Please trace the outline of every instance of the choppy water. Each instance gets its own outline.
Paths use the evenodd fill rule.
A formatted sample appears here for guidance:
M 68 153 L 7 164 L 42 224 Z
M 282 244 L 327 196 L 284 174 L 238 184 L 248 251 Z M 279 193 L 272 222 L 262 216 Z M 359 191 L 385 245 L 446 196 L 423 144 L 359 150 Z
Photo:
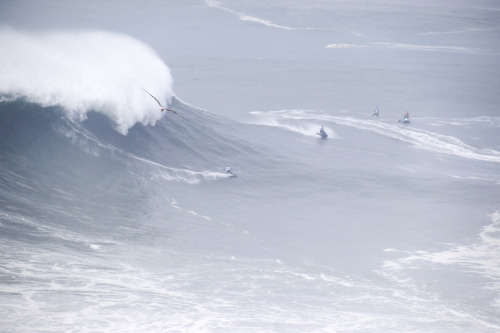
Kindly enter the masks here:
M 146 6 L 141 2 L 49 2 L 41 6 L 28 1 L 6 1 L 1 4 L 0 63 L 0 332 L 495 332 L 499 330 L 500 127 L 498 85 L 498 8 L 494 2 L 460 3 L 444 1 L 404 5 L 389 1 L 242 2 L 238 1 L 157 1 Z M 142 90 L 147 89 L 180 115 L 159 112 L 157 103 Z M 398 123 L 404 111 L 410 111 L 411 124 Z M 322 125 L 330 136 L 324 141 L 316 133 Z M 230 164 L 237 177 L 229 177 L 224 169 Z M 381 116 L 371 116 L 378 104 Z

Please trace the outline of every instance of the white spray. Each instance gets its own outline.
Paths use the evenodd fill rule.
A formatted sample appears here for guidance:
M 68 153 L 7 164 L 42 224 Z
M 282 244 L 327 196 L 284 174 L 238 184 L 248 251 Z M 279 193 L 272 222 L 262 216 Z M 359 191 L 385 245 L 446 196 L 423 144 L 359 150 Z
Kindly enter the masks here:
M 25 98 L 28 102 L 39 104 L 45 107 L 58 105 L 62 107 L 67 117 L 72 120 L 80 121 L 86 118 L 87 112 L 94 111 L 102 113 L 109 117 L 115 124 L 117 131 L 124 134 L 137 123 L 154 125 L 163 115 L 159 110 L 155 101 L 143 91 L 144 87 L 156 96 L 162 103 L 169 104 L 173 95 L 170 70 L 150 47 L 130 37 L 120 34 L 98 31 L 84 31 L 31 33 L 18 31 L 8 28 L 0 28 L 0 98 L 7 99 Z

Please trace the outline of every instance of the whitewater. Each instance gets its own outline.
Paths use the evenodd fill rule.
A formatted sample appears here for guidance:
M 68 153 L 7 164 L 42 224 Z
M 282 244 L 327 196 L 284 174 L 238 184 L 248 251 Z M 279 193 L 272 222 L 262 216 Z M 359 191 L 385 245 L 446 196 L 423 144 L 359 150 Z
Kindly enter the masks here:
M 500 63 L 500 7 L 493 1 L 460 2 L 443 0 L 404 4 L 392 0 L 354 1 L 191 1 L 86 1 L 37 3 L 28 0 L 0 2 L 0 270 L 0 332 L 498 332 L 500 328 Z M 158 104 L 145 90 L 177 113 L 162 112 Z M 327 140 L 316 135 L 322 125 L 328 134 Z M 411 124 L 398 122 L 408 110 Z M 236 176 L 225 174 L 226 166 L 231 166 Z M 378 117 L 371 115 L 376 106 L 381 110 Z

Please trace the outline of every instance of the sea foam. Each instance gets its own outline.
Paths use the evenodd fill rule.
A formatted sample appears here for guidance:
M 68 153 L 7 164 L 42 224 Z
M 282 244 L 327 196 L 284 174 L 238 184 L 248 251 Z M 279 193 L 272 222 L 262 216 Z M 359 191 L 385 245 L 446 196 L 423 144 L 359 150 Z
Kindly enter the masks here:
M 105 114 L 114 122 L 116 130 L 124 134 L 137 123 L 154 125 L 163 115 L 157 103 L 143 89 L 150 91 L 165 106 L 169 103 L 173 95 L 172 86 L 173 81 L 169 69 L 152 48 L 126 35 L 100 31 L 54 31 L 37 33 L 20 31 L 5 27 L 0 29 L 0 64 L 0 96 L 3 100 L 24 99 L 28 102 L 38 104 L 44 107 L 61 106 L 66 116 L 73 121 L 85 120 L 89 110 Z

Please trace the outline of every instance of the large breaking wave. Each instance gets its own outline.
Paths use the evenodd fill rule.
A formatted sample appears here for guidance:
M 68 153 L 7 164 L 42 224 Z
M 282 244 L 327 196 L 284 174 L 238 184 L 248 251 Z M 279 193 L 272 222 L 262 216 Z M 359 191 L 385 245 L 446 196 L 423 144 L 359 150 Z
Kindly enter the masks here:
M 0 293 L 3 298 L 1 327 L 8 332 L 46 331 L 51 332 L 80 331 L 138 332 L 245 329 L 292 331 L 419 331 L 446 332 L 464 328 L 477 332 L 498 331 L 498 273 L 496 255 L 498 251 L 498 152 L 496 140 L 497 117 L 457 119 L 440 118 L 418 119 L 408 127 L 383 116 L 376 120 L 351 112 L 292 110 L 252 113 L 261 119 L 255 124 L 241 124 L 189 106 L 173 96 L 169 71 L 150 48 L 126 36 L 102 32 L 26 33 L 3 29 L 0 40 L 6 46 L 0 52 L 0 133 Z M 163 115 L 142 88 L 146 88 L 182 115 Z M 315 133 L 323 123 L 330 136 L 323 141 Z M 495 210 L 483 229 L 479 215 Z M 238 177 L 229 177 L 223 170 L 230 163 Z M 157 126 L 133 126 L 138 123 L 152 124 Z
M 143 87 L 151 92 L 163 103 L 168 104 L 173 96 L 171 71 L 150 47 L 130 37 L 121 34 L 98 31 L 88 31 L 44 32 L 38 33 L 19 31 L 5 27 L 0 30 L 0 62 L 2 66 L 0 70 L 0 92 L 3 100 L 8 99 L 13 100 L 21 98 L 44 107 L 61 106 L 69 119 L 82 120 L 86 118 L 89 111 L 94 111 L 104 114 L 114 121 L 115 128 L 124 135 L 136 123 L 153 124 L 162 117 L 154 100 L 144 92 Z

